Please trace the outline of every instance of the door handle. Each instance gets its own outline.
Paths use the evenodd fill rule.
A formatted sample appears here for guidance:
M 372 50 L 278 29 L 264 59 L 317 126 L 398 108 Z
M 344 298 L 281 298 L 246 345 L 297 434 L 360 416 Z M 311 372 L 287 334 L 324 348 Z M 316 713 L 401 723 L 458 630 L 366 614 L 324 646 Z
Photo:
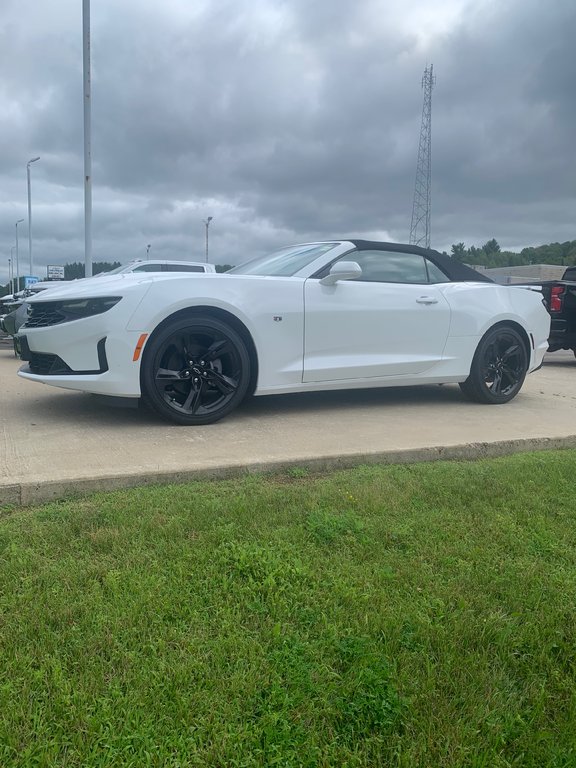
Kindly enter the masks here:
M 420 298 L 416 299 L 416 302 L 422 304 L 429 305 L 438 303 L 438 299 L 434 297 L 428 296 L 421 296 Z

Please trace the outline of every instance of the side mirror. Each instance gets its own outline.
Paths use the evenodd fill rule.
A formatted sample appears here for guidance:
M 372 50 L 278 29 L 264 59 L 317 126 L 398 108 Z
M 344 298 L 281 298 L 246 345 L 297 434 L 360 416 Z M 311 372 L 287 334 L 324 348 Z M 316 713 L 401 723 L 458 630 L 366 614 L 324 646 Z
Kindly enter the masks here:
M 353 261 L 339 261 L 332 265 L 329 274 L 324 277 L 319 281 L 321 285 L 334 285 L 337 281 L 344 280 L 351 280 L 359 278 L 362 274 L 362 270 L 359 264 Z

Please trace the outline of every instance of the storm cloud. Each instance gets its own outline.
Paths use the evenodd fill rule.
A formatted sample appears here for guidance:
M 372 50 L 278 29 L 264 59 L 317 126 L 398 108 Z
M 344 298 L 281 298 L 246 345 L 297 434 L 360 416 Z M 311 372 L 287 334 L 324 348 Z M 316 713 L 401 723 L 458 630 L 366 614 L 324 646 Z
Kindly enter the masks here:
M 125 261 L 146 255 L 147 243 L 154 258 L 203 259 L 205 218 L 212 215 L 210 257 L 214 263 L 237 263 L 260 252 L 293 242 L 353 235 L 401 241 L 408 240 L 422 104 L 421 78 L 426 65 L 434 63 L 433 131 L 432 245 L 442 250 L 459 241 L 478 245 L 495 236 L 504 249 L 575 239 L 576 155 L 574 148 L 576 57 L 573 46 L 576 12 L 573 0 L 436 0 L 208 0 L 193 2 L 182 0 L 92 0 L 92 42 L 93 260 Z M 34 260 L 36 274 L 45 275 L 45 265 L 84 260 L 81 2 L 77 0 L 3 0 L 0 14 L 0 282 L 5 282 L 17 219 L 26 219 L 19 227 L 21 275 L 28 264 L 26 161 L 40 154 L 32 169 Z

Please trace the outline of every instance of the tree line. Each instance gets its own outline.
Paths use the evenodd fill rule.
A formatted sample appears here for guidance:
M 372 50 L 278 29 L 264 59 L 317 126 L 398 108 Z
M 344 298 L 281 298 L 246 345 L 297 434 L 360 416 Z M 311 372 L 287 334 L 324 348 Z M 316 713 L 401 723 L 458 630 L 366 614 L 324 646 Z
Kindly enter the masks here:
M 85 264 L 82 262 L 72 262 L 74 263 L 64 265 L 64 280 L 70 280 L 85 278 Z M 92 266 L 92 271 L 93 275 L 103 272 L 107 272 L 120 267 L 121 263 L 118 261 L 113 262 L 94 262 Z
M 451 256 L 460 262 L 472 265 L 480 265 L 490 268 L 513 266 L 522 266 L 533 264 L 576 265 L 576 240 L 559 243 L 552 243 L 535 247 L 528 247 L 523 249 L 518 253 L 502 250 L 496 239 L 491 239 L 480 247 L 472 246 L 468 248 L 462 242 L 451 245 Z

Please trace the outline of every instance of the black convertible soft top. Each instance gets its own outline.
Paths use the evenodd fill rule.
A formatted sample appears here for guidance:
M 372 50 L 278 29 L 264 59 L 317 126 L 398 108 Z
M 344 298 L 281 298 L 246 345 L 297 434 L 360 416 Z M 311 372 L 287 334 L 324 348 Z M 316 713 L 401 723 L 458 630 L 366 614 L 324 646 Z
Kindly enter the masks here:
M 353 243 L 356 248 L 364 250 L 388 250 L 397 252 L 418 253 L 427 258 L 434 263 L 454 282 L 495 282 L 487 276 L 466 265 L 459 262 L 449 256 L 432 249 L 428 249 L 413 245 L 375 241 L 362 240 L 347 238 L 343 240 Z

